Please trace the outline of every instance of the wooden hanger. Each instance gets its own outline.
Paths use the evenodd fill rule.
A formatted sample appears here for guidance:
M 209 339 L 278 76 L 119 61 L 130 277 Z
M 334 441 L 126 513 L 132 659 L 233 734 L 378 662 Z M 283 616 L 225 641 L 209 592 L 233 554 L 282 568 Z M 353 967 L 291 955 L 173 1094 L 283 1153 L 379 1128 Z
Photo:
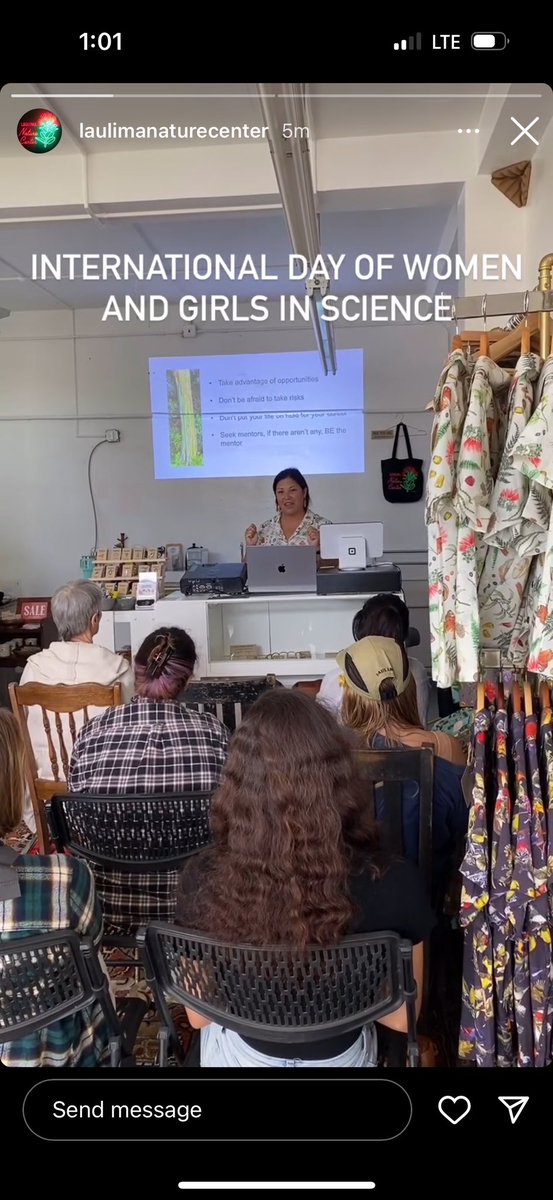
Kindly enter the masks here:
M 540 705 L 542 710 L 551 708 L 551 693 L 549 685 L 543 680 L 540 683 L 539 695 L 540 699 Z
M 533 714 L 533 703 L 532 688 L 529 682 L 524 682 L 523 688 L 524 694 L 524 708 L 527 717 Z
M 511 698 L 513 710 L 516 714 L 522 712 L 522 695 L 520 685 L 516 682 L 512 685 Z
M 519 349 L 522 354 L 530 353 L 532 336 L 539 333 L 539 314 L 531 313 L 525 320 L 524 324 L 511 331 L 496 341 L 489 352 L 489 356 L 495 363 L 514 354 Z
M 483 711 L 486 706 L 486 699 L 485 686 L 483 682 L 479 682 L 477 685 L 476 708 L 476 711 L 479 712 Z

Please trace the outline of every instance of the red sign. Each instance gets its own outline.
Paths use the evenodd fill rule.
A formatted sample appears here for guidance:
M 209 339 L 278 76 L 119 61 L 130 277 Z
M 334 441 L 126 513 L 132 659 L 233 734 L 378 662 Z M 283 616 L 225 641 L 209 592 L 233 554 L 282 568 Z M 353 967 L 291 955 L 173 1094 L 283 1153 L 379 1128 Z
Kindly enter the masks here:
M 39 622 L 48 619 L 50 615 L 50 600 L 47 598 L 26 598 L 18 600 L 17 609 L 17 614 L 22 620 Z

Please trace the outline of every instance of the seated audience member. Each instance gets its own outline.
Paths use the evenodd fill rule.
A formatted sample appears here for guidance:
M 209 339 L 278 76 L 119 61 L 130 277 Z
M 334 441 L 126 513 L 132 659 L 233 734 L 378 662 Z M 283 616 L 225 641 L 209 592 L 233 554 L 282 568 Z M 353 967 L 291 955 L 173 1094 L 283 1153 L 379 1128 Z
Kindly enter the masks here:
M 393 639 L 378 637 L 365 637 L 337 656 L 342 670 L 342 722 L 362 736 L 365 746 L 377 749 L 431 747 L 434 757 L 433 836 L 433 891 L 437 902 L 442 895 L 454 863 L 455 853 L 461 838 L 466 833 L 468 814 L 461 783 L 466 765 L 466 752 L 461 742 L 447 734 L 424 730 L 418 714 L 416 689 L 404 646 Z M 403 824 L 405 853 L 416 862 L 418 855 L 419 808 L 418 785 L 414 782 L 403 787 Z M 383 789 L 381 803 L 385 803 L 385 793 Z
M 420 995 L 423 973 L 423 943 L 434 922 L 417 869 L 408 862 L 388 861 L 381 855 L 348 732 L 339 725 L 331 713 L 300 692 L 283 688 L 266 693 L 252 706 L 232 740 L 222 783 L 213 799 L 211 813 L 214 845 L 189 859 L 182 872 L 177 901 L 177 921 L 183 927 L 235 943 L 259 945 L 281 944 L 301 949 L 314 943 L 328 948 L 350 934 L 391 929 L 414 943 L 414 968 Z M 201 1029 L 201 1065 L 205 1067 L 359 1067 L 375 1065 L 377 1059 L 376 1032 L 372 1026 L 312 1043 L 288 1044 L 241 1036 L 187 1009 L 192 1026 Z M 392 1028 L 406 1031 L 405 1007 L 381 1021 Z
M 228 730 L 211 714 L 197 712 L 176 701 L 193 674 L 197 654 L 192 639 L 182 629 L 163 627 L 148 635 L 135 656 L 135 695 L 129 703 L 107 711 L 89 722 L 77 739 L 70 764 L 69 791 L 88 794 L 136 795 L 152 793 L 213 792 L 218 785 L 227 753 L 229 738 Z M 109 876 L 96 870 L 96 878 L 106 917 L 115 924 L 125 925 L 131 913 L 136 911 L 136 895 L 141 895 L 141 914 L 143 919 L 165 919 L 172 914 L 178 873 L 174 872 Z
M 24 749 L 18 725 L 12 713 L 0 709 L 0 866 L 1 870 L 0 942 L 69 928 L 99 944 L 102 933 L 102 914 L 95 894 L 94 881 L 88 866 L 77 858 L 58 855 L 44 856 L 19 855 L 10 850 L 3 840 L 21 823 L 24 792 Z M 59 1067 L 95 1067 L 108 1058 L 108 1033 L 100 1006 L 94 1003 L 90 1008 L 52 1024 L 23 1038 L 0 1045 L 0 1059 L 5 1066 L 54 1068 Z M 0 968 L 0 993 L 4 985 Z M 0 1016 L 0 1044 L 3 1038 Z
M 399 643 L 405 645 L 409 631 L 409 610 L 401 598 L 392 593 L 382 593 L 367 600 L 362 608 L 354 617 L 352 628 L 353 638 L 357 641 L 368 636 L 392 638 Z M 409 657 L 409 668 L 416 685 L 417 703 L 421 723 L 425 728 L 428 722 L 428 711 L 431 690 L 427 671 L 417 658 Z M 341 711 L 343 691 L 340 681 L 342 673 L 339 668 L 328 673 L 323 680 L 318 695 L 318 700 L 337 713 Z
M 106 686 L 121 684 L 123 702 L 131 698 L 134 688 L 133 670 L 123 657 L 95 644 L 93 640 L 99 630 L 102 608 L 102 592 L 93 581 L 79 580 L 67 584 L 57 590 L 51 600 L 52 617 L 61 639 L 29 658 L 21 678 L 21 684 L 69 685 L 86 684 L 98 684 Z M 28 728 L 37 764 L 38 778 L 52 778 L 52 770 L 41 710 L 37 705 L 28 710 Z M 68 718 L 62 717 L 67 746 L 71 745 Z M 82 726 L 84 718 L 80 711 L 75 716 L 75 726 L 77 730 Z M 91 707 L 88 714 L 97 714 L 104 710 Z

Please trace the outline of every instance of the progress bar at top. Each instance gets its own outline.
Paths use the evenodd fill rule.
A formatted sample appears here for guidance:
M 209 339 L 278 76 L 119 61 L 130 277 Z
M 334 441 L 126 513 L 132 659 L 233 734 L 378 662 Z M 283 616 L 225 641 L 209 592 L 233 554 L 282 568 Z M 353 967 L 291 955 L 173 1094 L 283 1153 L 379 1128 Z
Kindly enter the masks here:
M 266 1182 L 205 1182 L 183 1181 L 178 1184 L 179 1189 L 192 1191 L 201 1190 L 322 1190 L 354 1190 L 375 1189 L 375 1182 L 369 1182 Z
M 398 42 L 394 42 L 393 47 L 394 51 L 418 50 L 422 49 L 422 33 L 417 33 L 406 38 Z

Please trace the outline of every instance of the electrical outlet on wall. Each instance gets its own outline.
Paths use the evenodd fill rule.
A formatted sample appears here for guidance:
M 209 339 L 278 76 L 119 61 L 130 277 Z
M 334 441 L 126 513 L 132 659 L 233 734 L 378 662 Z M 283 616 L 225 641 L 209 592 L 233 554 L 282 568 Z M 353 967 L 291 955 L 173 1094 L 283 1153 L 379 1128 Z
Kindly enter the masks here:
M 120 430 L 113 428 L 105 430 L 105 435 L 106 441 L 111 442 L 119 442 L 121 438 Z

